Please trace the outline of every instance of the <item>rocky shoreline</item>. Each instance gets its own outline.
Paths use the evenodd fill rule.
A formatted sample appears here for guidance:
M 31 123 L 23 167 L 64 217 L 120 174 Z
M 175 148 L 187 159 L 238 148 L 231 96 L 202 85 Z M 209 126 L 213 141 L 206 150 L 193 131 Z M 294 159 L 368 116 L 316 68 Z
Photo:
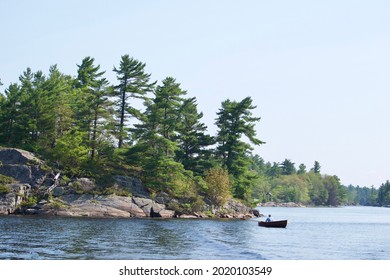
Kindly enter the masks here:
M 207 215 L 203 212 L 197 213 L 179 213 L 168 208 L 165 204 L 161 204 L 150 198 L 136 197 L 129 197 L 113 195 L 98 195 L 84 194 L 82 195 L 72 194 L 62 196 L 54 201 L 49 201 L 43 200 L 34 205 L 15 212 L 16 214 L 73 217 L 97 217 L 101 218 L 105 217 L 118 218 L 190 218 L 194 219 L 201 218 L 227 218 L 248 219 L 254 217 L 253 211 L 249 208 L 232 211 L 234 203 L 239 207 L 243 207 L 232 200 L 226 204 L 232 204 L 224 207 L 225 211 L 215 211 L 213 215 Z
M 33 154 L 23 150 L 7 148 L 0 148 L 0 215 L 8 215 L 12 214 L 78 217 L 104 217 L 137 218 L 225 218 L 248 219 L 258 215 L 258 211 L 252 209 L 233 199 L 229 199 L 225 205 L 218 207 L 205 202 L 203 211 L 196 212 L 178 211 L 172 204 L 180 207 L 181 203 L 178 199 L 172 198 L 167 194 L 163 192 L 151 196 L 143 186 L 139 179 L 120 175 L 113 177 L 113 189 L 125 195 L 110 194 L 104 195 L 96 193 L 98 186 L 90 178 L 78 178 L 65 183 L 60 183 L 60 174 L 55 172 Z M 31 199 L 37 193 L 41 194 L 42 199 L 35 201 Z
M 264 203 L 260 203 L 256 206 L 261 207 L 306 207 L 306 205 L 298 203 L 292 202 L 283 203 L 277 202 L 268 202 Z

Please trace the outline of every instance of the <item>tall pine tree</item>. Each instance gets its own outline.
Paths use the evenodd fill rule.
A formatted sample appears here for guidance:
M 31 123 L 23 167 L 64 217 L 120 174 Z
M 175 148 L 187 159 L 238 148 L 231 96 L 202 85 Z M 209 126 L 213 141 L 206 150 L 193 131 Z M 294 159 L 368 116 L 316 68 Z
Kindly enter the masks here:
M 142 163 L 143 173 L 143 181 L 148 187 L 154 190 L 163 190 L 175 195 L 191 196 L 193 185 L 193 180 L 191 172 L 186 171 L 181 163 L 176 161 L 175 156 L 175 152 L 179 149 L 176 141 L 181 120 L 181 111 L 183 104 L 183 96 L 187 93 L 180 88 L 180 84 L 176 82 L 174 78 L 168 77 L 162 83 L 162 85 L 157 87 L 154 93 L 155 97 L 147 102 L 147 108 L 141 119 L 141 123 L 135 125 L 134 134 L 136 138 L 136 145 L 130 148 L 127 154 L 127 157 L 131 164 L 136 163 Z
M 81 128 L 87 137 L 86 142 L 90 149 L 90 159 L 93 160 L 97 151 L 98 139 L 106 125 L 105 121 L 108 117 L 108 112 L 110 103 L 108 101 L 108 81 L 103 76 L 105 72 L 100 70 L 100 65 L 94 66 L 94 58 L 86 57 L 78 67 L 78 74 L 77 79 L 75 82 L 76 86 L 79 90 L 76 105 L 76 114 L 78 126 Z
M 222 107 L 217 114 L 217 118 L 216 125 L 218 126 L 217 143 L 217 154 L 222 161 L 222 166 L 228 169 L 229 174 L 233 176 L 234 180 L 233 185 L 233 192 L 236 198 L 248 198 L 251 190 L 253 180 L 252 175 L 248 172 L 251 162 L 249 155 L 252 149 L 253 149 L 249 143 L 243 141 L 241 137 L 245 136 L 253 145 L 259 145 L 264 143 L 256 137 L 255 124 L 261 119 L 252 116 L 252 110 L 256 108 L 252 103 L 252 99 L 248 97 L 239 102 L 227 100 L 222 103 Z
M 197 175 L 203 175 L 205 171 L 212 167 L 211 158 L 212 151 L 208 148 L 215 143 L 214 138 L 207 134 L 206 135 L 207 127 L 201 120 L 204 114 L 198 112 L 197 107 L 196 98 L 189 98 L 184 100 L 183 104 L 180 110 L 181 112 L 181 116 L 178 128 L 178 132 L 177 141 L 179 145 L 179 148 L 176 153 L 177 160 L 184 165 L 185 169 L 193 171 Z
M 8 145 L 12 145 L 16 146 L 21 143 L 22 137 L 20 130 L 20 114 L 21 94 L 20 87 L 16 83 L 12 83 L 5 91 L 5 97 L 1 104 L 0 113 L 0 140 L 2 144 Z
M 121 148 L 127 136 L 126 122 L 130 116 L 137 117 L 139 118 L 141 114 L 140 111 L 130 104 L 129 100 L 130 98 L 145 99 L 146 94 L 154 89 L 155 82 L 150 83 L 150 74 L 145 73 L 145 64 L 133 58 L 130 58 L 129 55 L 123 55 L 118 68 L 114 67 L 113 71 L 116 73 L 119 84 L 114 87 L 115 89 L 114 95 L 117 99 L 116 104 L 119 122 L 117 131 L 118 147 Z

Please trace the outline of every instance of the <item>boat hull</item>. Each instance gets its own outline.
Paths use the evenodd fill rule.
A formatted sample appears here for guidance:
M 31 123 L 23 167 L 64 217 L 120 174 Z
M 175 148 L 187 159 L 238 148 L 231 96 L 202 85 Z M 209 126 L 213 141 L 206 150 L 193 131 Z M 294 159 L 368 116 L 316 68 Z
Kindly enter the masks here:
M 282 228 L 285 228 L 287 225 L 287 220 L 281 220 L 279 221 L 275 221 L 267 222 L 259 221 L 258 224 L 259 226 L 264 227 Z

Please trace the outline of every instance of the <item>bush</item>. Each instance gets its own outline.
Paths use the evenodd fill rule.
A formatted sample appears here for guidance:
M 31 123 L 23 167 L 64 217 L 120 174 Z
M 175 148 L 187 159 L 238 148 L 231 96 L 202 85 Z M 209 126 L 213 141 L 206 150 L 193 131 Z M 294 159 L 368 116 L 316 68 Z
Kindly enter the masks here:
M 11 177 L 10 177 L 3 175 L 0 174 L 0 184 L 10 184 L 14 182 L 14 179 Z
M 220 206 L 224 205 L 226 203 L 227 199 L 231 197 L 231 193 L 230 188 L 231 188 L 231 184 L 227 170 L 219 167 L 216 167 L 211 169 L 206 172 L 205 180 L 207 187 L 206 193 L 208 197 L 215 205 Z
M 59 210 L 64 207 L 65 207 L 65 204 L 58 200 L 54 200 L 50 205 L 50 208 L 54 210 Z
M 21 208 L 27 207 L 31 207 L 37 204 L 37 198 L 33 197 L 28 197 L 28 199 L 27 200 L 22 202 L 20 205 Z
M 171 210 L 175 211 L 175 213 L 179 214 L 183 214 L 185 210 L 184 209 L 180 203 L 177 201 L 173 200 L 171 201 L 167 204 L 167 208 Z
M 105 188 L 102 192 L 103 195 L 111 195 L 113 194 L 119 196 L 131 197 L 132 195 L 128 190 L 118 187 L 120 186 L 115 185 L 108 188 Z
M 11 187 L 6 185 L 0 184 L 0 194 L 7 194 L 11 192 Z

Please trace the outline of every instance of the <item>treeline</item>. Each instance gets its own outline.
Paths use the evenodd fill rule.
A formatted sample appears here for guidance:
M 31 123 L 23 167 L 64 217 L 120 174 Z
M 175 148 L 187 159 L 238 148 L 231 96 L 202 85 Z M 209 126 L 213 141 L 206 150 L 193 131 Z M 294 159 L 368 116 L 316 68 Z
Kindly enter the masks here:
M 300 164 L 298 168 L 295 167 L 295 163 L 288 159 L 278 163 L 265 162 L 260 156 L 256 155 L 251 157 L 252 161 L 251 168 L 256 175 L 257 173 L 255 186 L 253 190 L 253 196 L 260 203 L 272 201 L 275 202 L 290 202 L 299 203 L 304 205 L 327 206 L 350 205 L 377 206 L 390 206 L 390 183 L 388 180 L 377 189 L 373 187 L 347 186 L 342 185 L 337 176 L 323 175 L 320 173 L 321 167 L 319 162 L 315 161 L 309 171 L 304 164 Z
M 101 181 L 108 180 L 110 174 L 122 173 L 140 177 L 151 192 L 164 191 L 176 196 L 188 198 L 189 205 L 200 203 L 204 197 L 210 199 L 217 204 L 222 204 L 231 196 L 247 201 L 251 200 L 251 192 L 254 183 L 253 174 L 249 172 L 251 161 L 249 157 L 253 146 L 263 143 L 256 137 L 255 124 L 261 119 L 252 116 L 252 111 L 255 107 L 250 96 L 239 101 L 224 100 L 216 115 L 217 135 L 213 136 L 207 134 L 207 127 L 202 121 L 203 114 L 198 111 L 196 97 L 187 97 L 187 93 L 174 78 L 168 77 L 158 84 L 145 69 L 145 64 L 127 55 L 123 55 L 118 65 L 113 68 L 117 78 L 116 83 L 110 84 L 93 58 L 85 57 L 77 67 L 77 75 L 73 77 L 60 72 L 56 65 L 50 67 L 48 76 L 41 71 L 33 72 L 29 67 L 20 75 L 19 82 L 10 84 L 0 96 L 0 145 L 18 147 L 41 154 L 70 176 L 92 176 Z M 243 141 L 243 136 L 250 141 Z
M 187 198 L 189 207 L 200 207 L 205 198 L 221 206 L 230 196 L 249 202 L 276 200 L 319 205 L 337 205 L 355 200 L 359 192 L 357 188 L 350 189 L 341 185 L 337 176 L 321 175 L 318 162 L 308 172 L 303 164 L 296 170 L 294 165 L 289 159 L 279 164 L 265 163 L 260 157 L 252 155 L 253 146 L 264 144 L 256 135 L 255 126 L 261 119 L 252 115 L 254 107 L 250 96 L 239 101 L 224 100 L 216 113 L 215 125 L 218 129 L 216 135 L 208 135 L 206 126 L 202 121 L 203 114 L 198 111 L 196 98 L 187 96 L 186 92 L 174 78 L 168 77 L 159 83 L 151 80 L 151 75 L 145 71 L 145 64 L 127 55 L 123 55 L 112 71 L 116 74 L 116 82 L 112 84 L 105 78 L 104 73 L 91 57 L 85 57 L 77 67 L 77 76 L 72 76 L 60 72 L 56 65 L 51 66 L 47 75 L 40 71 L 33 72 L 29 67 L 20 75 L 19 82 L 10 84 L 0 96 L 0 145 L 22 148 L 42 155 L 59 169 L 64 171 L 70 176 L 91 176 L 110 187 L 110 175 L 121 173 L 140 177 L 151 192 L 165 191 L 176 197 Z M 379 196 L 387 201 L 389 190 Z

